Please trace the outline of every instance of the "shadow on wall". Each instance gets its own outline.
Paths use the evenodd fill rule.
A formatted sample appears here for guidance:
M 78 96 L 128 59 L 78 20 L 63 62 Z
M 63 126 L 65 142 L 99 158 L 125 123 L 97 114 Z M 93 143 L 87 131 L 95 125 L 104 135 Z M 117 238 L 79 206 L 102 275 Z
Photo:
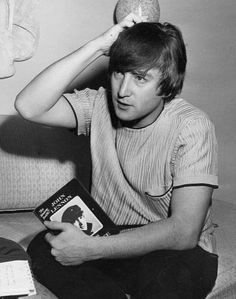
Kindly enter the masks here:
M 19 116 L 10 116 L 6 117 L 2 116 L 3 120 L 0 119 L 0 149 L 9 154 L 25 157 L 39 159 L 51 159 L 56 160 L 62 163 L 69 161 L 75 165 L 75 176 L 82 181 L 86 188 L 89 188 L 90 184 L 90 177 L 91 165 L 89 145 L 89 139 L 83 135 L 78 136 L 72 131 L 62 128 L 53 128 L 30 122 L 23 119 Z

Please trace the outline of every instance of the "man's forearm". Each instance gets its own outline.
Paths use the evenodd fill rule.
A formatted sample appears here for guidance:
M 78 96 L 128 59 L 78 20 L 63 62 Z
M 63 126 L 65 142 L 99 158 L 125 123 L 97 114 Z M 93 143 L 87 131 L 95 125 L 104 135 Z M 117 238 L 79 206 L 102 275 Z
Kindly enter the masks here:
M 16 103 L 17 110 L 28 110 L 24 112 L 29 115 L 40 114 L 50 109 L 57 101 L 66 90 L 69 84 L 92 62 L 102 55 L 102 52 L 99 47 L 99 39 L 97 39 L 89 42 L 79 49 L 73 52 L 49 66 L 31 81 L 17 96 Z
M 66 90 L 69 84 L 93 61 L 103 54 L 108 55 L 111 46 L 116 40 L 120 32 L 124 30 L 124 28 L 133 26 L 134 24 L 143 21 L 140 17 L 131 13 L 118 24 L 115 25 L 98 37 L 84 45 L 84 46 L 61 59 L 49 66 L 30 82 L 16 97 L 15 106 L 16 110 L 25 118 L 38 121 L 44 123 L 58 125 L 58 119 L 55 120 L 55 114 L 60 114 L 64 109 L 66 105 L 58 105 L 55 112 L 52 108 L 60 101 L 58 101 Z M 68 124 L 68 118 L 65 122 L 69 127 L 73 124 Z M 49 110 L 52 114 L 47 115 Z
M 181 228 L 182 224 L 178 224 L 176 221 L 172 221 L 170 218 L 163 220 L 150 224 L 144 226 L 133 230 L 124 232 L 117 235 L 106 237 L 98 237 L 96 241 L 95 241 L 97 253 L 96 256 L 99 256 L 99 258 L 123 258 L 135 256 L 142 255 L 155 250 L 169 249 L 178 250 L 188 249 L 196 245 L 191 235 L 189 235 L 187 231 Z

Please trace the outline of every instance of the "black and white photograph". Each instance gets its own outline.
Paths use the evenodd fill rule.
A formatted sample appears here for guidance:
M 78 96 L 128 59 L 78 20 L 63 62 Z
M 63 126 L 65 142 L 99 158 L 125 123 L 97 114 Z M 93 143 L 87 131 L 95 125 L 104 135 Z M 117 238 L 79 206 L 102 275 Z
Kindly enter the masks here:
M 35 289 L 31 299 L 236 299 L 236 109 L 236 0 L 0 0 L 0 262 L 13 264 L 20 259 L 28 262 Z M 21 284 L 21 295 L 30 294 L 27 285 Z M 16 284 L 10 291 L 6 287 L 8 294 L 15 294 Z

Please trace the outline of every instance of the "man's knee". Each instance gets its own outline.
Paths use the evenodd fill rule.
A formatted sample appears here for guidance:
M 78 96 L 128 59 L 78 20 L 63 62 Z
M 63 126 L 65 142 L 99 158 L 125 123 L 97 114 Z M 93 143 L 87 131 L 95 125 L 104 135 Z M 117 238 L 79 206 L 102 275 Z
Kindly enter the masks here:
M 179 262 L 178 256 L 178 252 L 172 251 L 160 251 L 158 252 L 154 252 L 145 256 L 142 260 L 140 264 L 138 282 L 139 292 L 138 290 L 139 295 L 138 298 L 150 298 L 157 298 L 174 299 L 180 298 L 182 299 L 186 298 L 187 299 L 193 298 L 192 289 L 192 285 L 191 274 L 188 268 L 183 265 Z

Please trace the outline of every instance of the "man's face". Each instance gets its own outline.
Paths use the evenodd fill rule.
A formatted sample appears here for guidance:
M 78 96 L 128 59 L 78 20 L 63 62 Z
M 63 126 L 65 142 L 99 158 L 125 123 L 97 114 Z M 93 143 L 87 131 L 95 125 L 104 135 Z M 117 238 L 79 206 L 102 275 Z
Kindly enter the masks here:
M 113 72 L 111 78 L 112 96 L 112 100 L 115 113 L 119 120 L 126 126 L 133 128 L 141 128 L 147 126 L 153 122 L 158 117 L 162 110 L 164 103 L 163 99 L 159 96 L 157 88 L 160 77 L 160 72 L 156 69 L 150 69 L 144 74 L 140 72 L 127 72 L 123 73 L 117 72 Z
M 81 229 L 82 230 L 86 230 L 87 228 L 87 223 L 85 217 L 82 216 L 80 217 L 76 220 L 74 225 L 75 225 Z

